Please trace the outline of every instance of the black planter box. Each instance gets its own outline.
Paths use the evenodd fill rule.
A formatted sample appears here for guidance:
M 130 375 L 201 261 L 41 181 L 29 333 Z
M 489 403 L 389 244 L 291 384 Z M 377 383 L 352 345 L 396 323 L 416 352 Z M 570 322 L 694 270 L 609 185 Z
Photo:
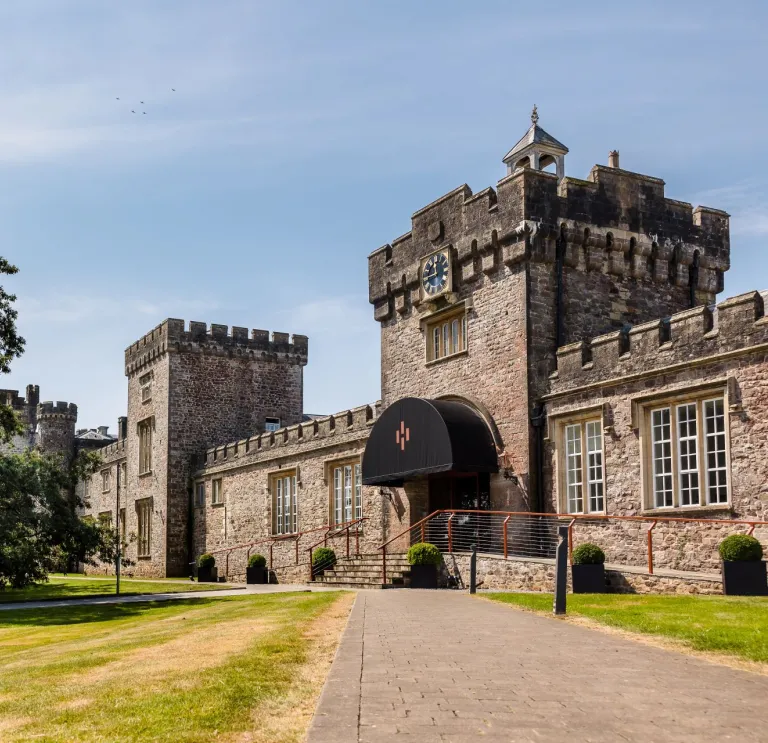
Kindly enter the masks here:
M 437 589 L 437 566 L 433 565 L 410 565 L 410 587 L 420 589 Z
M 740 596 L 768 596 L 768 583 L 765 561 L 740 562 L 736 561 L 722 561 L 723 594 L 727 595 Z
M 267 572 L 265 567 L 254 566 L 254 567 L 246 567 L 246 580 L 247 584 L 267 584 Z
M 198 582 L 218 582 L 217 573 L 217 569 L 215 566 L 208 568 L 198 567 L 197 578 Z
M 576 565 L 571 565 L 572 579 L 572 585 L 573 593 L 606 593 L 605 570 L 603 564 L 586 564 Z

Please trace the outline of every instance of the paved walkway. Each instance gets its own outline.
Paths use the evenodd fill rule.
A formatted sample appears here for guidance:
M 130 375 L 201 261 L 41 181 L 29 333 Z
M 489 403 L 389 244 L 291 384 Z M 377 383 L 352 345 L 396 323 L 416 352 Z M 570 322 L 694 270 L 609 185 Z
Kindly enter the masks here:
M 457 592 L 397 590 L 360 592 L 326 684 L 308 737 L 308 743 L 335 743 L 507 741 L 622 743 L 626 741 L 654 743 L 733 740 L 740 743 L 768 741 L 768 678 L 517 610 Z

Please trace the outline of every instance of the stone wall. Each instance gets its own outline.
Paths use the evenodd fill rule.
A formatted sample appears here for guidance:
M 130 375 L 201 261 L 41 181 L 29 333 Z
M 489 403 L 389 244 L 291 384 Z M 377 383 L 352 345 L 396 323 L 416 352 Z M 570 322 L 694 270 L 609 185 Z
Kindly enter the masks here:
M 361 458 L 378 406 L 363 406 L 358 408 L 209 449 L 205 456 L 205 466 L 193 474 L 193 483 L 205 483 L 205 505 L 194 507 L 194 553 L 215 552 L 222 575 L 226 558 L 221 550 L 259 541 L 250 551 L 267 555 L 272 544 L 273 561 L 282 582 L 295 568 L 305 579 L 306 567 L 296 568 L 296 540 L 290 536 L 281 540 L 272 540 L 272 494 L 270 490 L 270 477 L 281 472 L 296 471 L 298 487 L 298 531 L 314 530 L 299 541 L 299 563 L 305 566 L 308 560 L 307 548 L 322 538 L 329 525 L 332 483 L 330 471 L 335 463 Z M 363 516 L 367 519 L 359 534 L 361 553 L 372 553 L 392 533 L 396 533 L 407 527 L 410 513 L 397 507 L 386 489 L 375 487 L 362 487 Z M 243 575 L 248 552 L 248 547 L 230 552 L 228 573 L 232 576 Z M 211 504 L 211 482 L 221 478 L 223 503 Z M 341 536 L 328 544 L 340 554 L 345 550 L 346 540 Z

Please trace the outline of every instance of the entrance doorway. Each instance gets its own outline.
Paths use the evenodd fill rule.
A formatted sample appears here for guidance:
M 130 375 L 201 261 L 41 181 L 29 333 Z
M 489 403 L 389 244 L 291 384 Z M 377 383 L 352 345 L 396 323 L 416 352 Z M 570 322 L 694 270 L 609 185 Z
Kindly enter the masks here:
M 429 486 L 428 513 L 443 509 L 474 510 L 490 510 L 490 475 L 486 473 L 463 473 L 449 472 L 429 476 Z

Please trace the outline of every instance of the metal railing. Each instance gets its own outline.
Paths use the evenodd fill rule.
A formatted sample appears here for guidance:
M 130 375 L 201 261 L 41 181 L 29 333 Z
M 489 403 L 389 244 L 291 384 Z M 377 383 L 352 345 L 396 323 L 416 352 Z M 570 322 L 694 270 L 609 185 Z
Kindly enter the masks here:
M 733 533 L 747 533 L 755 536 L 768 547 L 768 521 L 644 516 L 612 516 L 469 510 L 438 510 L 394 536 L 381 545 L 383 583 L 387 582 L 387 551 L 405 552 L 413 543 L 426 541 L 434 544 L 444 553 L 471 552 L 474 546 L 478 552 L 510 559 L 554 559 L 557 542 L 557 526 L 568 524 L 569 554 L 572 560 L 574 545 L 585 542 L 594 542 L 605 551 L 607 563 L 644 568 L 652 576 L 655 567 L 673 570 L 700 573 L 719 571 L 718 544 L 726 535 Z
M 330 540 L 344 538 L 345 554 L 348 559 L 351 554 L 351 538 L 354 537 L 354 552 L 355 556 L 360 556 L 360 529 L 368 517 L 363 517 L 339 525 L 327 531 L 323 538 L 308 548 L 309 580 L 314 582 L 315 576 L 334 566 L 336 561 L 330 556 L 325 559 L 313 564 L 313 551 L 322 544 L 326 548 Z

